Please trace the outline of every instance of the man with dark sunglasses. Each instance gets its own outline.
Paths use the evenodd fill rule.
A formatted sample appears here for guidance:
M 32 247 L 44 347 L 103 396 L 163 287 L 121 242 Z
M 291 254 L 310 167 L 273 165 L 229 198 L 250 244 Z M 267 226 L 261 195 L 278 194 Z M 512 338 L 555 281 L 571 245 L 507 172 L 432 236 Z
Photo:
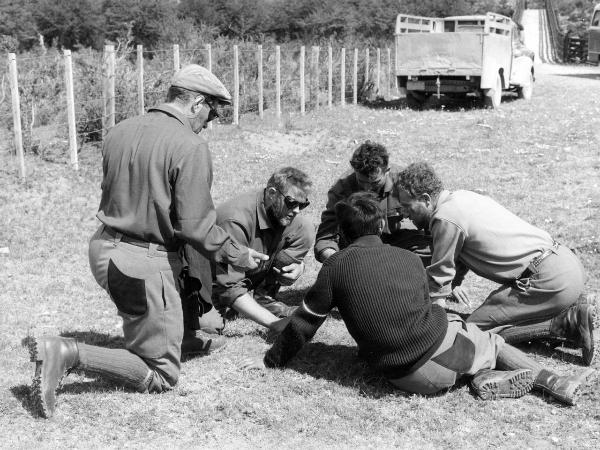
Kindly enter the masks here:
M 303 171 L 291 167 L 285 167 L 272 174 L 265 189 L 242 194 L 217 207 L 217 224 L 233 236 L 240 244 L 269 255 L 269 259 L 257 268 L 245 271 L 228 264 L 218 264 L 212 269 L 214 278 L 212 300 L 206 291 L 202 297 L 203 311 L 198 321 L 193 310 L 187 312 L 187 322 L 207 332 L 219 332 L 224 326 L 224 320 L 215 310 L 221 311 L 223 316 L 234 317 L 239 313 L 272 330 L 280 331 L 288 321 L 278 319 L 288 317 L 296 308 L 275 300 L 280 287 L 293 284 L 304 272 L 304 258 L 314 243 L 314 225 L 308 220 L 298 214 L 309 205 L 308 194 L 312 183 Z M 189 247 L 186 251 L 190 265 L 190 270 L 194 270 L 194 253 Z M 214 310 L 209 303 L 215 304 Z

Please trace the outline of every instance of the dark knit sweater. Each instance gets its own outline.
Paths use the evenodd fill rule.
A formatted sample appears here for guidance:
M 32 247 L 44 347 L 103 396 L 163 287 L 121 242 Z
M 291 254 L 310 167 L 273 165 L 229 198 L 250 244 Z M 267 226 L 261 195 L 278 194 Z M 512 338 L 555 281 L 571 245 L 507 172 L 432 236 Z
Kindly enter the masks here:
M 426 275 L 419 257 L 409 251 L 383 244 L 378 236 L 363 236 L 345 249 L 336 253 L 325 262 L 314 285 L 309 291 L 302 305 L 292 316 L 289 324 L 265 356 L 265 364 L 269 367 L 284 366 L 316 332 L 332 308 L 337 307 L 350 333 L 358 344 L 359 355 L 367 361 L 372 368 L 391 378 L 402 376 L 417 369 L 429 359 L 441 343 L 445 335 L 448 323 L 445 311 L 437 305 L 432 305 L 429 297 Z

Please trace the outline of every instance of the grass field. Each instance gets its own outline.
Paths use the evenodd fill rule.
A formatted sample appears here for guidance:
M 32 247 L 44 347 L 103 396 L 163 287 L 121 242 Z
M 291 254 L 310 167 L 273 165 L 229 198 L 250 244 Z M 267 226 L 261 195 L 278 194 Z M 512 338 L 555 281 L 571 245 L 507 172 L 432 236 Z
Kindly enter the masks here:
M 402 395 L 357 359 L 355 345 L 338 316 L 329 317 L 314 339 L 285 370 L 243 372 L 237 367 L 244 358 L 268 349 L 263 329 L 244 319 L 228 323 L 229 346 L 216 354 L 183 362 L 179 386 L 164 395 L 138 395 L 103 380 L 71 374 L 60 392 L 57 414 L 49 421 L 34 416 L 28 396 L 33 367 L 22 344 L 28 335 L 61 334 L 105 346 L 121 345 L 120 319 L 107 295 L 96 284 L 88 268 L 87 241 L 98 225 L 95 215 L 100 195 L 101 168 L 99 150 L 90 147 L 81 150 L 81 169 L 76 174 L 68 168 L 66 155 L 49 161 L 27 156 L 27 181 L 19 182 L 16 161 L 5 149 L 0 156 L 0 247 L 8 247 L 10 254 L 0 256 L 0 350 L 0 448 L 163 448 L 167 447 L 238 448 L 550 448 L 600 448 L 600 383 L 597 375 L 590 380 L 577 407 L 566 408 L 536 394 L 521 399 L 490 402 L 477 401 L 464 383 L 445 395 L 431 398 Z M 432 162 L 450 189 L 465 188 L 487 193 L 530 222 L 550 232 L 558 240 L 576 250 L 588 272 L 587 291 L 597 298 L 600 290 L 600 70 L 595 67 L 539 67 L 533 101 L 507 101 L 497 111 L 446 106 L 424 111 L 349 106 L 284 118 L 283 123 L 244 116 L 241 127 L 221 126 L 206 132 L 214 155 L 214 198 L 217 203 L 247 189 L 261 188 L 272 170 L 285 165 L 299 166 L 313 176 L 312 205 L 305 211 L 317 225 L 328 187 L 348 166 L 349 155 L 361 140 L 370 139 L 384 143 L 399 166 L 422 158 Z M 562 373 L 582 371 L 578 350 L 534 346 L 524 348 L 537 360 Z M 298 304 L 320 268 L 311 255 L 304 277 L 284 293 L 285 302 Z M 471 295 L 480 303 L 494 285 L 469 274 L 465 284 Z

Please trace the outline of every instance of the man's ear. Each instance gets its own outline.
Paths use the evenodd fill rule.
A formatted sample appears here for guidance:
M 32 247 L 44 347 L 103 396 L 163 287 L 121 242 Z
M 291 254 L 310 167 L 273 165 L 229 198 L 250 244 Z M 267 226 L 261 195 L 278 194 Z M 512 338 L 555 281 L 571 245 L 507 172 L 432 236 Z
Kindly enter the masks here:
M 191 111 L 192 113 L 196 113 L 201 109 L 203 104 L 204 104 L 205 99 L 203 95 L 199 95 L 194 98 L 194 99 L 191 106 Z
M 426 206 L 428 206 L 429 207 L 432 203 L 432 199 L 430 195 L 426 193 L 424 193 L 419 196 L 419 200 L 425 202 Z
M 385 227 L 385 219 L 381 218 L 382 219 L 379 219 L 378 231 L 378 235 L 381 236 Z

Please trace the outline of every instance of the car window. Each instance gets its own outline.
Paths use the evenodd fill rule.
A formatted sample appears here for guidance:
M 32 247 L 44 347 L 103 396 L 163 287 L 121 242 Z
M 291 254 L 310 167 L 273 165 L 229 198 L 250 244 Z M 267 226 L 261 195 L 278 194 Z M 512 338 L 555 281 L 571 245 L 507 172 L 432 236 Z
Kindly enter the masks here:
M 594 15 L 592 21 L 590 25 L 595 27 L 600 26 L 600 10 L 597 10 Z

